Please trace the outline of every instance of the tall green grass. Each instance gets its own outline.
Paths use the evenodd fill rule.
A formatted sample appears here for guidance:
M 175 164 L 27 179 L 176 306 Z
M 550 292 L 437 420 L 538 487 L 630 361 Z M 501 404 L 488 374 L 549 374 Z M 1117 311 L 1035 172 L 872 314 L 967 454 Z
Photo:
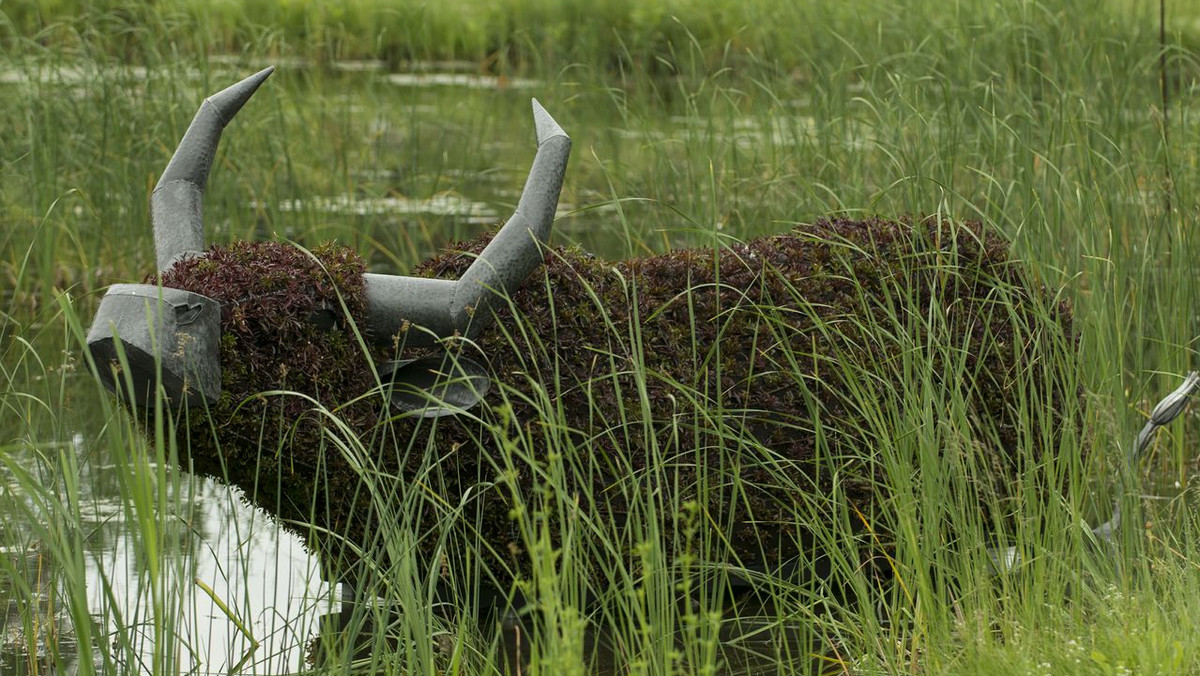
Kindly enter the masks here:
M 379 59 L 394 66 L 423 61 L 465 60 L 497 72 L 532 71 L 548 76 L 580 65 L 628 74 L 646 70 L 665 75 L 701 63 L 712 67 L 731 57 L 736 61 L 771 61 L 778 74 L 786 75 L 832 53 L 875 63 L 901 49 L 917 48 L 935 32 L 945 32 L 958 39 L 989 41 L 994 26 L 1033 26 L 1008 47 L 1013 58 L 998 67 L 1053 66 L 1052 61 L 1037 62 L 1058 39 L 1089 31 L 1099 40 L 1141 22 L 1149 26 L 1157 20 L 1157 6 L 1125 0 L 1022 1 L 1010 3 L 960 1 L 945 5 L 924 4 L 912 11 L 888 2 L 830 3 L 776 3 L 763 0 L 690 2 L 666 0 L 589 3 L 576 0 L 455 0 L 449 2 L 358 0 L 332 5 L 311 0 L 272 3 L 264 0 L 169 0 L 147 4 L 115 0 L 57 0 L 39 3 L 7 3 L 2 9 L 8 36 L 29 38 L 47 50 L 68 50 L 148 64 L 172 54 L 263 53 L 314 58 L 327 63 L 340 59 Z M 1173 2 L 1168 29 L 1175 36 L 1193 29 L 1194 10 Z M 964 60 L 957 67 L 978 66 Z
M 253 62 L 294 56 L 327 65 L 339 58 L 430 61 L 465 58 L 483 71 L 544 78 L 536 91 L 397 89 L 382 75 L 299 65 L 282 69 L 227 130 L 205 201 L 211 241 L 277 236 L 311 245 L 329 237 L 355 245 L 383 269 L 404 268 L 472 229 L 454 218 L 328 214 L 307 203 L 285 212 L 279 204 L 311 195 L 424 198 L 448 191 L 510 210 L 530 149 L 526 95 L 536 94 L 576 140 L 557 237 L 615 257 L 779 231 L 826 213 L 948 213 L 997 225 L 1043 281 L 1072 301 L 1083 330 L 1080 348 L 1046 368 L 1085 388 L 1085 435 L 1063 441 L 1059 461 L 1031 465 L 1030 480 L 1065 486 L 1062 501 L 1021 504 L 1022 522 L 1002 532 L 1026 563 L 1010 574 L 991 576 L 970 467 L 939 464 L 940 449 L 985 442 L 965 432 L 963 403 L 936 385 L 929 359 L 913 349 L 911 390 L 886 407 L 867 388 L 855 393 L 890 479 L 885 491 L 895 532 L 897 585 L 879 590 L 855 566 L 860 518 L 834 496 L 807 496 L 797 515 L 813 523 L 857 603 L 845 602 L 822 585 L 766 575 L 774 605 L 749 608 L 739 630 L 713 589 L 729 574 L 699 556 L 666 565 L 665 549 L 693 544 L 658 540 L 655 516 L 690 508 L 646 499 L 639 508 L 635 564 L 616 565 L 589 606 L 582 558 L 608 556 L 618 539 L 556 488 L 574 467 L 566 460 L 546 465 L 542 493 L 515 516 L 534 573 L 521 590 L 534 608 L 521 644 L 536 673 L 588 673 L 602 659 L 591 643 L 598 632 L 627 673 L 713 673 L 753 649 L 787 673 L 811 673 L 814 662 L 834 673 L 1187 673 L 1200 665 L 1191 630 L 1200 620 L 1193 473 L 1199 435 L 1194 412 L 1163 433 L 1141 471 L 1146 492 L 1170 492 L 1129 529 L 1115 560 L 1093 557 L 1083 524 L 1107 519 L 1122 455 L 1154 402 L 1197 364 L 1197 155 L 1193 10 L 1169 3 L 1168 80 L 1175 86 L 1167 147 L 1159 104 L 1156 8 L 1125 2 L 797 3 L 348 3 L 342 11 L 310 3 L 180 2 L 1 4 L 0 283 L 0 446 L 3 466 L 0 593 L 15 605 L 7 627 L 50 654 L 15 671 L 45 674 L 50 663 L 108 672 L 178 673 L 178 654 L 204 639 L 176 620 L 188 585 L 189 488 L 166 436 L 147 438 L 90 380 L 78 340 L 106 283 L 139 280 L 152 261 L 146 197 L 202 97 L 243 76 Z M 379 650 L 356 661 L 330 636 L 331 672 L 504 674 L 493 627 L 432 607 L 439 580 L 463 608 L 480 592 L 479 544 L 464 538 L 447 547 L 449 580 L 414 567 L 380 571 L 371 589 L 384 603 L 358 609 L 350 619 Z M 83 589 L 84 556 L 105 550 L 90 481 L 115 498 L 135 548 L 143 614 L 125 617 L 121 586 Z M 552 401 L 545 401 L 545 438 L 526 439 L 497 422 L 490 444 L 503 462 L 525 463 L 538 443 L 578 458 Z M 439 509 L 469 525 L 472 505 L 439 505 L 428 495 L 409 492 L 386 506 L 396 518 L 380 539 L 390 548 L 412 546 L 412 510 Z M 1040 436 L 1038 381 L 1012 395 Z M 720 533 L 699 522 L 683 535 L 708 552 Z M 371 441 L 344 437 L 342 451 L 368 453 Z M 145 636 L 157 637 L 150 663 L 138 664 Z M 88 592 L 103 598 L 100 618 L 89 618 Z M 940 539 L 944 523 L 956 526 L 953 547 Z M 790 641 L 736 638 L 743 630 Z M 941 471 L 907 473 L 913 462 Z M 232 53 L 232 65 L 208 57 Z

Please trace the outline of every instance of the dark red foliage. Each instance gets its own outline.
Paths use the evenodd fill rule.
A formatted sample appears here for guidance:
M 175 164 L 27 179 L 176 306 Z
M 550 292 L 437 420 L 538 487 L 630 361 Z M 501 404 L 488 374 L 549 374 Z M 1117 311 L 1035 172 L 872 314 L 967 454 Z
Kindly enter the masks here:
M 796 487 L 824 497 L 837 491 L 880 530 L 877 497 L 887 494 L 888 477 L 871 450 L 886 442 L 859 414 L 851 388 L 867 388 L 883 401 L 904 402 L 903 352 L 935 344 L 967 348 L 961 367 L 934 365 L 935 373 L 965 373 L 967 380 L 945 384 L 963 393 L 981 433 L 994 432 L 994 445 L 978 450 L 984 476 L 977 477 L 986 524 L 989 506 L 1001 505 L 1017 491 L 1020 457 L 1032 459 L 1055 448 L 1026 449 L 1012 395 L 1020 379 L 1047 376 L 1074 342 L 1070 309 L 1028 281 L 1026 271 L 1012 261 L 1007 241 L 975 224 L 833 219 L 778 235 L 718 249 L 688 249 L 611 264 L 574 250 L 552 249 L 543 275 L 536 275 L 512 299 L 528 331 L 488 332 L 476 340 L 500 382 L 535 401 L 540 387 L 585 435 L 587 457 L 575 463 L 589 470 L 567 489 L 575 496 L 605 496 L 587 508 L 619 523 L 632 496 L 623 493 L 629 475 L 666 471 L 664 485 L 679 489 L 665 504 L 677 506 L 698 498 L 707 522 L 722 525 L 736 561 L 755 567 L 780 565 L 810 546 L 796 515 L 806 513 Z M 489 240 L 485 236 L 420 266 L 416 274 L 453 278 L 461 274 Z M 471 435 L 461 427 L 441 426 L 436 430 L 438 448 L 472 444 Z M 521 425 L 537 428 L 542 410 L 515 397 L 514 417 Z M 1055 425 L 1068 394 L 1048 383 L 1053 403 L 1043 412 Z M 500 545 L 512 532 L 498 513 L 488 537 Z M 661 532 L 672 538 L 677 512 L 667 510 Z M 498 326 L 516 325 L 508 309 L 497 314 Z M 676 458 L 669 467 L 647 466 L 651 458 Z M 648 419 L 657 436 L 648 440 L 639 424 Z M 702 413 L 720 411 L 721 421 L 706 419 Z M 717 486 L 698 497 L 696 485 Z
M 358 482 L 343 466 L 329 472 L 325 453 L 328 418 L 316 410 L 319 404 L 334 410 L 375 388 L 369 357 L 347 327 L 363 321 L 365 309 L 364 262 L 352 249 L 323 244 L 310 252 L 278 242 L 240 242 L 211 248 L 203 256 L 181 260 L 162 276 L 164 285 L 200 293 L 219 301 L 222 307 L 222 396 L 208 411 L 191 411 L 180 425 L 183 468 L 220 478 L 242 489 L 251 502 L 307 535 L 305 524 L 315 520 L 314 505 L 329 502 L 328 494 L 353 493 Z M 337 416 L 356 429 L 369 431 L 379 419 L 378 401 L 369 399 L 337 409 Z M 263 395 L 275 391 L 294 393 Z
M 525 566 L 511 516 L 511 484 L 531 505 L 552 450 L 569 469 L 560 488 L 590 517 L 619 528 L 636 500 L 632 486 L 658 485 L 665 492 L 662 534 L 671 543 L 680 506 L 690 501 L 728 536 L 729 558 L 754 567 L 780 564 L 807 548 L 798 486 L 815 495 L 838 494 L 873 521 L 888 480 L 872 453 L 881 432 L 860 419 L 850 388 L 870 388 L 880 399 L 903 403 L 905 352 L 930 343 L 963 347 L 965 366 L 944 371 L 971 374 L 965 382 L 946 383 L 969 401 L 978 429 L 994 432 L 994 445 L 960 452 L 980 452 L 982 509 L 1004 504 L 1021 469 L 1016 458 L 1054 452 L 1054 448 L 1019 450 L 1023 437 L 1010 392 L 1074 341 L 1069 309 L 1052 301 L 1011 259 L 1007 242 L 976 224 L 835 219 L 732 247 L 689 249 L 612 264 L 574 249 L 551 248 L 544 269 L 534 274 L 463 355 L 486 364 L 496 381 L 476 420 L 396 418 L 381 426 L 381 397 L 367 397 L 337 412 L 372 451 L 374 471 L 395 478 L 382 491 L 397 503 L 412 490 L 437 495 L 411 516 L 428 533 L 419 546 L 430 557 L 440 534 L 456 528 L 479 533 L 513 574 Z M 314 252 L 322 264 L 286 245 L 261 243 L 211 249 L 207 257 L 181 262 L 163 282 L 220 299 L 224 308 L 223 396 L 207 421 L 196 415 L 187 431 L 195 470 L 225 477 L 306 537 L 336 568 L 343 537 L 369 550 L 377 548 L 378 500 L 361 489 L 360 470 L 322 436 L 325 424 L 308 398 L 253 396 L 277 388 L 300 391 L 333 410 L 375 388 L 369 358 L 343 328 L 319 330 L 308 319 L 322 310 L 363 323 L 362 262 L 348 250 L 327 248 Z M 450 278 L 460 275 L 491 237 L 482 237 L 424 263 L 414 274 Z M 534 457 L 506 469 L 495 439 L 505 432 L 534 439 Z M 471 505 L 465 527 L 446 518 L 465 501 Z M 1051 385 L 1051 419 L 1070 396 Z M 650 484 L 630 481 L 651 474 L 660 477 Z M 496 413 L 505 398 L 512 412 Z M 429 351 L 404 350 L 404 358 Z

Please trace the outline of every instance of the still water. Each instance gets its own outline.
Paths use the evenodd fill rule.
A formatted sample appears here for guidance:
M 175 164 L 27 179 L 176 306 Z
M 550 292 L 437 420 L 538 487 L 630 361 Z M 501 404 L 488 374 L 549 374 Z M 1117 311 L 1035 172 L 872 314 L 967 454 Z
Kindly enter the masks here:
M 149 615 L 167 616 L 176 633 L 167 646 L 180 673 L 226 673 L 246 657 L 251 637 L 260 643 L 242 667 L 248 673 L 273 674 L 294 672 L 302 665 L 304 644 L 315 630 L 317 618 L 330 611 L 336 599 L 319 577 L 316 563 L 298 539 L 246 505 L 229 488 L 212 480 L 181 474 L 171 493 L 178 490 L 186 518 L 174 546 L 161 553 L 162 586 L 172 597 L 164 610 L 158 610 L 146 587 L 147 566 L 133 532 L 137 528 L 111 477 L 104 474 L 120 471 L 90 452 L 81 433 L 70 443 L 79 460 L 79 516 L 85 551 L 80 553 L 96 636 L 112 635 L 122 625 L 146 662 L 118 666 L 130 673 L 146 672 L 156 650 Z M 4 597 L 10 597 L 0 647 L 0 673 L 40 673 L 53 661 L 51 650 L 68 659 L 79 650 L 63 598 L 51 587 L 64 572 L 48 570 L 51 558 L 43 543 L 11 534 L 3 554 L 6 560 Z M 17 601 L 22 589 L 33 590 L 38 608 Z M 230 612 L 248 629 L 249 637 L 230 619 Z M 20 496 L 10 477 L 8 496 Z

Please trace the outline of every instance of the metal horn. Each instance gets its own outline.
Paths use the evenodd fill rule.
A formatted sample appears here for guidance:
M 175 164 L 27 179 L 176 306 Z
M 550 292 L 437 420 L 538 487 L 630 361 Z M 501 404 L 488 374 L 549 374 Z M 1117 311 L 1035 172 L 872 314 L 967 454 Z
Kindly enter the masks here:
M 222 132 L 226 126 L 273 71 L 274 67 L 269 67 L 209 97 L 203 102 L 151 195 L 151 213 L 158 270 L 166 270 L 183 256 L 204 251 L 203 196 L 207 179 Z
M 422 327 L 437 337 L 447 337 L 457 333 L 471 339 L 485 326 L 494 308 L 509 294 L 516 291 L 525 280 L 543 261 L 543 247 L 548 238 L 555 215 L 571 147 L 571 139 L 536 100 L 532 101 L 538 149 L 518 204 L 513 214 L 459 280 L 454 281 L 389 275 L 366 274 L 366 283 L 370 328 L 377 340 L 388 341 L 408 323 Z M 433 340 L 427 333 L 413 331 L 404 338 L 408 345 L 428 344 Z
M 217 301 L 200 294 L 149 284 L 119 284 L 111 286 L 100 304 L 86 340 L 97 366 L 100 379 L 109 389 L 126 393 L 134 403 L 149 405 L 155 400 L 156 387 L 161 387 L 172 407 L 214 404 L 221 391 L 219 351 L 221 307 Z M 273 70 L 268 68 L 204 100 L 151 196 L 151 212 L 158 270 L 166 270 L 183 256 L 201 253 L 204 249 L 202 201 L 205 186 L 222 130 Z M 115 367 L 122 360 L 127 367 L 125 372 Z

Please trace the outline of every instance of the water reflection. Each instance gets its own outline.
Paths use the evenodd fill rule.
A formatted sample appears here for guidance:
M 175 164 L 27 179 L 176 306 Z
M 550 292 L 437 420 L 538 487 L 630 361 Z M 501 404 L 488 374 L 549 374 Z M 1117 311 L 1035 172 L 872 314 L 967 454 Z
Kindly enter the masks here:
M 300 542 L 259 513 L 239 503 L 228 487 L 207 479 L 194 479 L 190 529 L 186 562 L 167 574 L 180 576 L 167 584 L 180 592 L 176 621 L 185 649 L 180 651 L 180 669 L 202 673 L 224 673 L 243 660 L 252 643 L 212 598 L 221 599 L 240 620 L 259 644 L 246 665 L 253 665 L 257 673 L 284 673 L 302 667 L 303 645 L 312 626 L 312 613 L 331 603 L 328 587 L 320 582 L 317 563 L 309 557 Z M 122 539 L 113 550 L 97 560 L 89 573 L 89 589 L 102 590 L 101 576 L 106 574 L 111 590 L 103 595 L 93 592 L 92 600 L 99 609 L 107 599 L 125 600 L 128 604 L 119 611 L 126 617 L 138 617 L 148 611 L 145 591 L 139 588 L 143 565 L 135 559 L 137 548 L 127 539 Z M 211 589 L 211 597 L 197 581 Z
M 71 443 L 79 457 L 79 536 L 84 552 L 50 551 L 42 538 L 47 524 L 5 524 L 0 599 L 8 599 L 0 637 L 0 674 L 77 674 L 81 658 L 103 669 L 139 674 L 164 671 L 222 675 L 241 663 L 240 673 L 288 674 L 304 667 L 304 646 L 316 626 L 316 618 L 329 611 L 332 601 L 329 586 L 320 581 L 317 564 L 294 537 L 240 501 L 228 487 L 214 481 L 171 472 L 161 474 L 179 480 L 170 487 L 157 536 L 157 557 L 151 563 L 129 497 L 120 484 L 122 469 L 104 461 L 90 462 L 82 435 Z M 81 657 L 66 592 L 71 570 L 53 569 L 75 556 L 82 566 L 92 639 L 107 644 L 105 652 L 119 663 L 104 663 L 99 653 Z M 11 480 L 4 495 L 19 502 L 35 499 Z M 5 508 L 6 515 L 47 513 L 30 503 L 23 509 Z M 173 628 L 173 635 L 155 636 L 156 627 Z M 29 460 L 30 472 L 38 472 L 38 462 Z M 160 570 L 153 585 L 151 569 Z M 243 634 L 230 615 L 247 629 Z
M 78 646 L 70 619 L 61 607 L 55 606 L 56 590 L 52 587 L 49 554 L 38 546 L 9 545 L 0 549 L 6 576 L 0 576 L 0 598 L 7 599 L 2 619 L 4 629 L 0 633 L 0 674 L 26 674 L 49 673 L 73 674 L 78 672 Z M 56 673 L 55 666 L 62 668 Z
M 518 89 L 527 90 L 545 86 L 541 81 L 533 79 L 460 73 L 418 72 L 414 73 L 394 73 L 386 75 L 384 79 L 389 83 L 405 87 L 449 87 L 471 89 Z
M 411 62 L 404 72 L 385 73 L 380 76 L 382 80 L 394 85 L 413 88 L 444 87 L 463 89 L 531 89 L 544 86 L 543 82 L 535 79 L 489 75 L 478 72 L 478 64 L 471 62 Z M 97 63 L 49 63 L 37 68 L 0 69 L 0 84 L 24 84 L 52 82 L 86 86 L 96 78 Z M 235 73 L 247 68 L 260 69 L 269 66 L 291 70 L 311 69 L 319 63 L 306 59 L 280 57 L 249 60 L 214 57 L 209 59 L 211 65 L 218 64 Z M 332 69 L 346 73 L 371 73 L 381 71 L 384 64 L 379 62 L 357 61 L 342 61 L 331 64 Z M 151 71 L 143 66 L 123 65 L 118 70 L 128 81 L 146 81 Z M 200 78 L 205 74 L 200 68 L 176 65 L 178 73 L 187 77 Z M 107 73 L 111 76 L 119 72 L 115 70 Z
M 322 213 L 364 216 L 388 214 L 405 216 L 426 215 L 452 217 L 469 224 L 490 224 L 496 222 L 501 214 L 486 203 L 473 201 L 454 194 L 440 194 L 427 199 L 410 199 L 402 197 L 360 197 L 345 195 L 326 197 L 300 198 L 282 201 L 276 206 L 282 212 L 313 211 Z M 257 203 L 251 203 L 255 207 L 262 206 Z

